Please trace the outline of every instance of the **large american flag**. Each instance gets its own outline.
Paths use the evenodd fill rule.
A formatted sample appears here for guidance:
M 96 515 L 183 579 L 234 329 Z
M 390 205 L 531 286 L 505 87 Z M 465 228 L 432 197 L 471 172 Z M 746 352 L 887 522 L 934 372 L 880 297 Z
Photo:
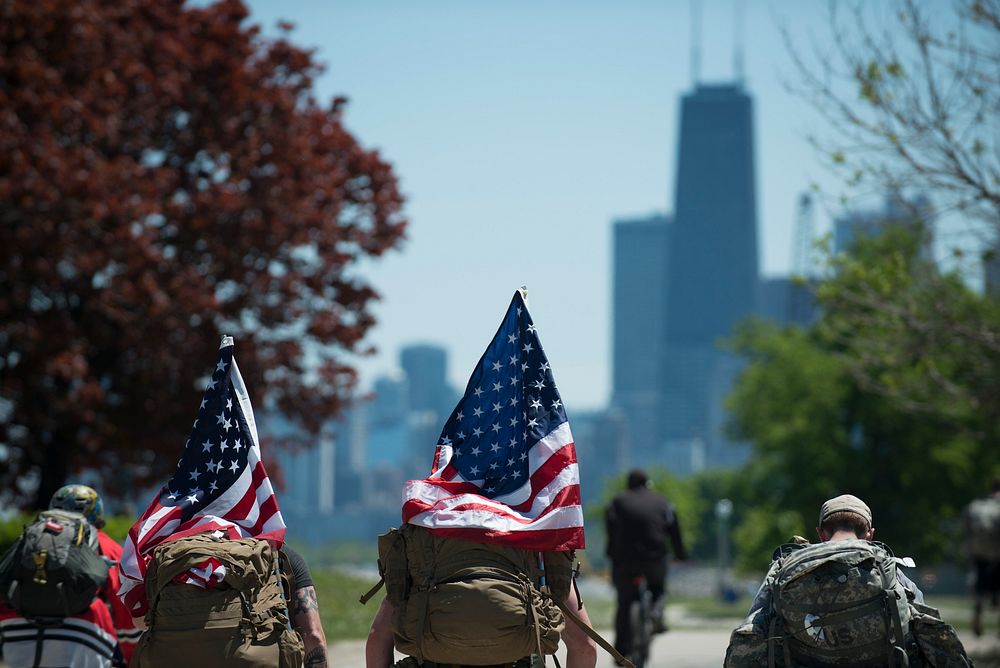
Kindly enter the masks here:
M 498 331 L 473 372 L 465 393 L 442 429 L 429 478 L 407 482 L 404 492 L 403 521 L 427 528 L 434 533 L 537 550 L 583 549 L 585 543 L 576 453 L 566 414 L 550 368 L 522 295 L 522 290 L 516 291 Z
M 252 537 L 271 540 L 279 547 L 284 538 L 285 524 L 261 457 L 257 432 L 251 402 L 234 357 L 234 343 L 232 337 L 223 337 L 216 365 L 207 384 L 193 427 L 175 471 L 128 534 L 119 565 L 122 577 L 119 595 L 135 617 L 145 614 L 148 606 L 144 583 L 145 572 L 154 547 L 166 541 L 209 531 L 219 531 L 231 538 Z M 185 581 L 204 586 L 222 575 L 216 563 L 205 563 L 201 572 L 193 571 Z

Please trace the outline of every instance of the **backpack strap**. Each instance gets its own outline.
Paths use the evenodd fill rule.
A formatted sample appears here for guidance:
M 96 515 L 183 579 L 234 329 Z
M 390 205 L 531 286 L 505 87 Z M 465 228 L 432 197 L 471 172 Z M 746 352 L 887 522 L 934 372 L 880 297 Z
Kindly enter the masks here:
M 36 627 L 37 634 L 36 632 L 35 650 L 33 659 L 32 668 L 39 668 L 41 661 L 44 638 L 44 627 L 40 625 Z
M 634 664 L 620 653 L 614 646 L 609 643 L 572 611 L 563 601 L 553 598 L 553 601 L 568 619 L 575 624 L 587 635 L 606 651 L 622 665 L 628 668 L 635 668 Z
M 778 615 L 771 615 L 771 625 L 768 631 L 767 638 L 767 664 L 768 668 L 776 668 L 778 664 L 777 658 L 778 652 L 777 644 L 781 642 L 781 653 L 782 665 L 786 668 L 790 668 L 795 665 L 792 661 L 792 646 L 788 641 L 788 637 L 783 633 L 778 635 Z M 782 631 L 784 631 L 784 624 L 782 624 Z
M 364 605 L 381 589 L 385 582 L 384 577 L 380 577 L 379 581 L 359 598 L 359 602 Z
M 776 645 L 779 639 L 777 635 L 777 615 L 772 615 L 769 628 L 767 640 L 768 648 L 768 668 L 776 668 Z
M 889 566 L 896 573 L 898 561 L 887 545 L 880 543 L 875 544 L 884 551 L 884 556 L 878 560 L 879 570 L 883 580 L 884 598 L 884 605 L 888 608 L 886 612 L 890 618 L 893 629 L 894 642 L 887 635 L 888 645 L 887 649 L 890 666 L 909 666 L 908 656 L 904 644 L 904 638 L 899 609 L 900 602 L 899 593 L 894 585 L 898 584 L 898 575 L 890 579 Z
M 887 592 L 886 595 L 885 603 L 889 609 L 888 612 L 892 622 L 894 642 L 890 640 L 888 649 L 891 667 L 900 666 L 905 667 L 909 665 L 908 656 L 903 644 L 904 640 L 898 602 L 896 599 L 897 594 Z

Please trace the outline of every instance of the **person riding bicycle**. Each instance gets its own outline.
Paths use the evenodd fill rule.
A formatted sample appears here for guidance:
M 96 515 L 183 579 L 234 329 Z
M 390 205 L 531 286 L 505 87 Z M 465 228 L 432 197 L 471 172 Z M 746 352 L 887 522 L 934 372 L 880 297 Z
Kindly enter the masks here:
M 632 653 L 632 632 L 629 610 L 637 595 L 636 578 L 644 577 L 654 602 L 651 610 L 655 632 L 667 631 L 663 616 L 668 560 L 668 541 L 676 559 L 684 561 L 687 557 L 676 512 L 672 504 L 663 496 L 654 491 L 646 471 L 635 469 L 627 475 L 627 489 L 615 496 L 606 510 L 607 554 L 612 564 L 612 581 L 617 591 L 617 607 L 615 619 L 615 648 L 626 657 Z

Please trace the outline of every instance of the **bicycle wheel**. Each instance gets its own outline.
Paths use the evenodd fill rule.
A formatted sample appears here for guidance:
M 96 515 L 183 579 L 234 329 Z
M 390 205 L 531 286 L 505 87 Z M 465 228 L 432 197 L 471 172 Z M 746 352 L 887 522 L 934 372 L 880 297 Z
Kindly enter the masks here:
M 631 659 L 636 668 L 645 668 L 648 662 L 652 635 L 652 623 L 651 612 L 652 598 L 650 593 L 643 588 L 639 594 L 638 600 L 634 601 L 630 607 L 630 619 L 632 631 L 632 654 Z

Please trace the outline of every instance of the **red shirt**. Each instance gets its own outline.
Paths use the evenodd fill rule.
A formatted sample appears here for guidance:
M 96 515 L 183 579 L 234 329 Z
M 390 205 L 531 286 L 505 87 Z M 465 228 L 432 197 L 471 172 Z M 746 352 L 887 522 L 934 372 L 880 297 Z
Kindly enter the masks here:
M 98 596 L 106 603 L 111 615 L 124 660 L 128 663 L 134 651 L 142 631 L 136 624 L 129 610 L 117 595 L 120 587 L 118 564 L 122 554 L 122 547 L 113 539 L 104 532 L 99 530 L 98 534 L 100 551 L 103 556 L 114 562 L 110 569 L 107 583 Z

